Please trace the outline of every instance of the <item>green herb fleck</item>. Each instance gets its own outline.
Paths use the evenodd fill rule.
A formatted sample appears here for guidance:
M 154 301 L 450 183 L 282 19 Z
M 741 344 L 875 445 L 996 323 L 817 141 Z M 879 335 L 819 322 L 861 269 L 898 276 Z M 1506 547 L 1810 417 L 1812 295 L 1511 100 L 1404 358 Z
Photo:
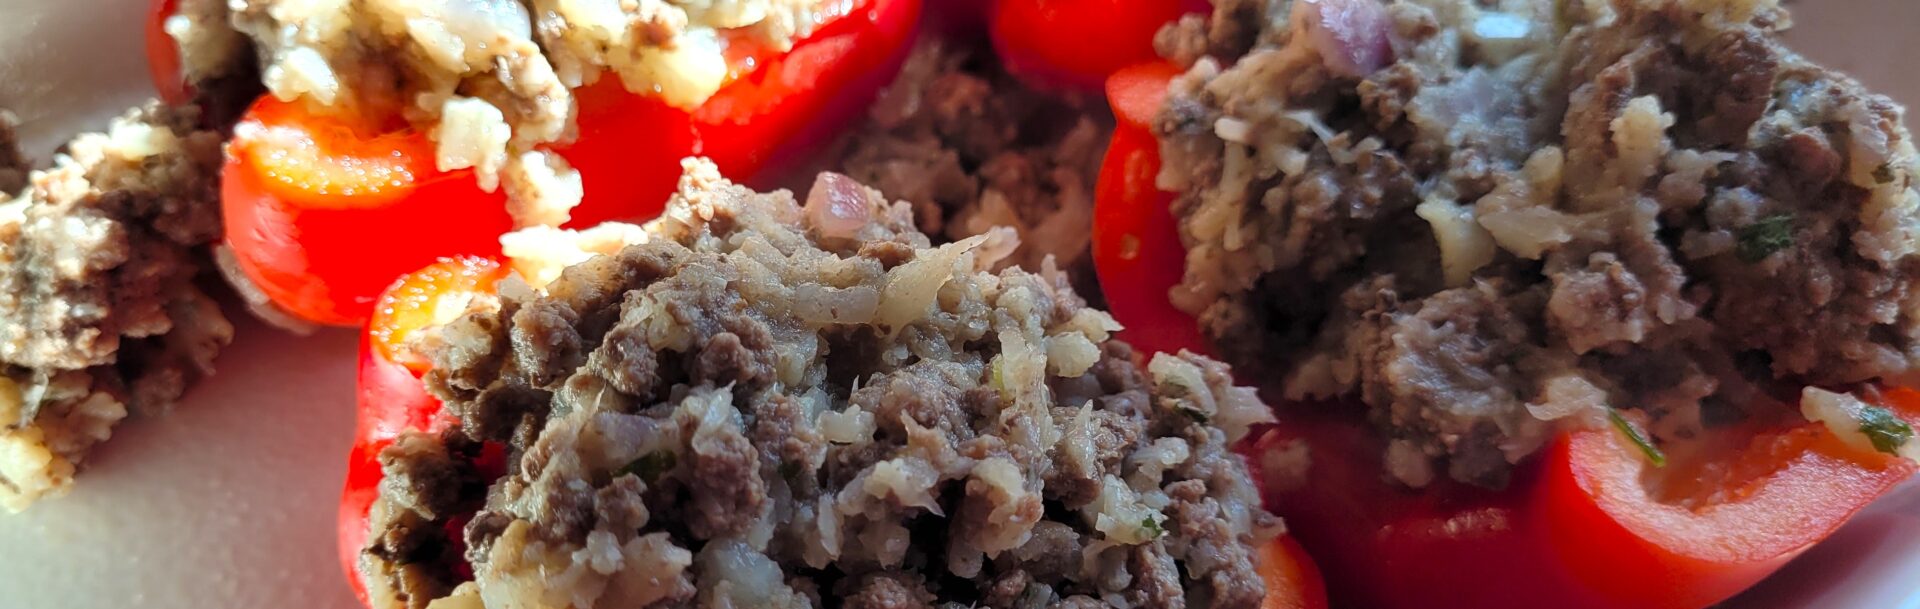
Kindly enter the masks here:
M 800 463 L 795 461 L 783 461 L 778 467 L 778 474 L 790 484 L 796 483 L 800 476 L 802 467 Z
M 1868 405 L 1860 413 L 1862 424 L 1860 430 L 1868 437 L 1875 449 L 1883 453 L 1894 454 L 1915 436 L 1911 426 L 1884 408 Z
M 1209 418 L 1207 414 L 1199 410 L 1191 408 L 1181 407 L 1176 409 L 1200 425 L 1204 425 L 1209 422 Z
M 1756 263 L 1779 251 L 1792 245 L 1792 216 L 1788 214 L 1780 214 L 1764 218 L 1738 230 L 1736 253 L 1740 260 L 1749 263 Z
M 1665 467 L 1667 459 L 1663 452 L 1639 429 L 1626 419 L 1616 410 L 1608 410 L 1611 421 L 1616 428 L 1645 453 L 1651 463 L 1656 467 Z
M 1142 521 L 1141 526 L 1147 533 L 1149 538 L 1157 538 L 1162 536 L 1165 532 L 1159 523 L 1151 516 L 1147 516 Z
M 1872 176 L 1878 184 L 1888 184 L 1894 181 L 1893 169 L 1890 163 L 1883 163 L 1875 168 L 1872 173 Z
M 639 457 L 620 469 L 620 474 L 632 474 L 637 476 L 643 481 L 651 484 L 657 481 L 661 476 L 675 468 L 677 464 L 677 455 L 671 450 L 659 450 Z

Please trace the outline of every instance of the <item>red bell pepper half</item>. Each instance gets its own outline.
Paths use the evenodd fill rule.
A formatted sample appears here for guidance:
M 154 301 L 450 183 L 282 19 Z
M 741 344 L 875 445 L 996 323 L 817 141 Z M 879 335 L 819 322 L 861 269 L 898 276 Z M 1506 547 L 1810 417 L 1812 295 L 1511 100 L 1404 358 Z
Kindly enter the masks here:
M 1385 444 L 1355 423 L 1297 416 L 1259 438 L 1254 453 L 1305 442 L 1310 463 L 1301 483 L 1267 489 L 1269 507 L 1286 517 L 1290 529 L 1325 567 L 1334 599 L 1342 605 L 1387 608 L 1702 609 L 1744 591 L 1835 531 L 1855 513 L 1914 474 L 1915 462 L 1851 447 L 1820 423 L 1800 422 L 1718 431 L 1721 450 L 1701 451 L 1658 468 L 1628 436 L 1611 427 L 1567 433 L 1525 466 L 1506 491 L 1495 492 L 1443 480 L 1416 492 L 1385 481 L 1380 458 Z M 1887 405 L 1908 421 L 1920 421 L 1920 392 L 1893 390 Z
M 338 549 L 343 571 L 359 599 L 366 604 L 367 596 L 357 566 L 370 530 L 369 514 L 383 476 L 377 455 L 403 432 L 434 429 L 443 405 L 425 390 L 421 379 L 431 365 L 414 350 L 413 335 L 425 327 L 448 321 L 439 317 L 461 309 L 474 298 L 487 296 L 507 271 L 494 261 L 479 258 L 446 259 L 403 277 L 385 292 L 361 340 L 357 395 L 358 420 L 337 522 Z M 1286 535 L 1268 542 L 1259 549 L 1257 570 L 1268 587 L 1262 609 L 1328 609 L 1327 594 L 1319 568 L 1297 541 Z M 482 475 L 498 476 L 504 472 L 504 451 L 491 444 L 482 454 Z
M 431 366 L 414 348 L 413 334 L 428 326 L 449 321 L 438 317 L 462 310 L 473 299 L 491 295 L 495 283 L 507 273 L 500 264 L 485 258 L 445 259 L 402 277 L 384 292 L 360 342 L 356 397 L 357 420 L 337 524 L 338 547 L 343 569 L 357 596 L 365 603 L 368 597 L 357 573 L 357 561 L 370 529 L 369 513 L 383 475 L 377 455 L 404 432 L 432 430 L 444 405 L 426 391 L 421 377 Z
M 497 236 L 513 227 L 500 194 L 481 191 L 469 171 L 441 172 L 434 167 L 433 147 L 426 135 L 390 117 L 349 115 L 304 104 L 261 99 L 237 128 L 223 176 L 223 205 L 229 243 L 243 273 L 281 309 L 315 324 L 358 325 L 366 320 L 381 289 L 398 276 L 444 256 L 497 255 Z M 843 12 L 782 54 L 742 40 L 728 49 L 738 75 L 718 93 L 691 111 L 674 108 L 654 97 L 628 93 L 613 77 L 578 91 L 579 138 L 554 150 L 580 171 L 586 197 L 573 211 L 572 226 L 587 226 L 611 219 L 651 218 L 672 191 L 684 156 L 710 156 L 727 175 L 748 179 L 819 147 L 859 116 L 906 59 L 921 8 L 921 0 L 853 0 Z M 176 47 L 161 29 L 175 0 L 156 0 L 149 19 L 149 60 L 155 84 L 171 100 L 185 100 Z
M 159 98 L 166 103 L 175 104 L 188 103 L 192 97 L 192 88 L 186 81 L 177 44 L 165 30 L 165 22 L 177 12 L 178 0 L 154 0 L 148 10 L 144 23 L 144 42 L 150 77 Z
M 1263 452 L 1301 441 L 1310 456 L 1303 485 L 1268 489 L 1269 508 L 1285 517 L 1290 530 L 1323 565 L 1336 604 L 1385 609 L 1489 609 L 1550 607 L 1576 609 L 1702 609 L 1749 587 L 1833 532 L 1855 513 L 1916 472 L 1914 462 L 1850 447 L 1821 424 L 1806 421 L 1718 431 L 1721 444 L 1657 468 L 1625 435 L 1612 427 L 1567 433 L 1522 467 L 1507 491 L 1493 492 L 1444 480 L 1418 492 L 1385 482 L 1382 441 L 1357 422 L 1293 417 L 1249 447 L 1257 464 Z M 1118 123 L 1096 193 L 1094 259 L 1113 314 L 1126 329 L 1120 336 L 1152 351 L 1206 346 L 1194 320 L 1169 304 L 1167 292 L 1180 281 L 1185 255 L 1168 208 L 1172 196 L 1151 187 L 1160 159 L 1149 127 L 1176 69 L 1152 64 L 1119 70 L 1106 84 Z M 1920 392 L 1898 389 L 1884 392 L 1888 407 L 1909 421 L 1920 420 Z

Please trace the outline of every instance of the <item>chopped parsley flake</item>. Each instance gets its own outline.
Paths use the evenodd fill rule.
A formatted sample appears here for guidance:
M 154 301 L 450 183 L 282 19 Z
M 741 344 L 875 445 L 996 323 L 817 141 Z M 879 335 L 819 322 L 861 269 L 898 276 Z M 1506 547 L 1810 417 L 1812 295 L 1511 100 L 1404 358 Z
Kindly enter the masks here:
M 671 450 L 660 450 L 639 457 L 620 469 L 620 473 L 635 475 L 645 482 L 651 484 L 657 481 L 661 476 L 675 468 L 677 464 L 677 455 Z
M 1868 405 L 1860 413 L 1862 424 L 1860 429 L 1868 438 L 1876 450 L 1884 453 L 1895 454 L 1914 437 L 1914 431 L 1910 425 L 1884 408 Z
M 1656 467 L 1664 467 L 1667 462 L 1666 456 L 1644 433 L 1625 418 L 1616 410 L 1609 410 L 1609 416 L 1612 424 L 1632 442 L 1645 453 L 1651 463 Z
M 1740 260 L 1749 263 L 1756 263 L 1779 251 L 1792 246 L 1792 216 L 1788 214 L 1779 214 L 1764 218 L 1740 229 L 1737 234 L 1736 253 Z
M 1146 531 L 1149 538 L 1157 538 L 1163 536 L 1165 533 L 1160 524 L 1151 516 L 1147 516 L 1143 520 L 1141 524 L 1142 529 Z

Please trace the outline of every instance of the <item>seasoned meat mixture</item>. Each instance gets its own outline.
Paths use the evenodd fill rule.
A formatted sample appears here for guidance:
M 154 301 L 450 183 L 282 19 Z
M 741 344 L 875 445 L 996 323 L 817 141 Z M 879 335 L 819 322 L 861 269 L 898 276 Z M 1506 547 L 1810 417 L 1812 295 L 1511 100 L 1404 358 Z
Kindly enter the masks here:
M 496 301 L 477 304 L 430 341 L 429 387 L 449 408 L 443 432 L 404 436 L 380 456 L 385 473 L 360 568 L 377 607 L 822 607 L 1257 606 L 1264 594 L 1250 552 L 1278 523 L 1262 510 L 1243 463 L 1227 446 L 1270 415 L 1251 389 L 1233 386 L 1225 365 L 1199 356 L 1160 354 L 1143 369 L 1125 344 L 1108 340 L 1112 319 L 1084 305 L 1057 272 L 988 271 L 999 262 L 978 236 L 935 248 L 912 224 L 911 209 L 839 174 L 821 174 L 803 205 L 784 191 L 760 195 L 721 180 L 710 163 L 691 162 L 676 194 L 643 243 L 569 267 L 541 292 L 509 279 Z
M 196 111 L 149 106 L 116 119 L 105 133 L 84 134 L 68 144 L 50 169 L 29 173 L 20 192 L 0 204 L 0 507 L 18 512 L 40 497 L 64 493 L 91 447 L 109 437 L 113 427 L 130 413 L 166 411 L 192 381 L 210 372 L 214 355 L 231 340 L 233 330 L 215 303 L 194 284 L 206 245 L 220 236 L 217 176 L 221 162 L 220 135 L 199 129 Z M 25 167 L 7 127 L 1 129 L 0 180 Z
M 1359 397 L 1391 442 L 1395 477 L 1417 487 L 1437 474 L 1494 487 L 1558 425 L 1604 422 L 1607 408 L 1644 408 L 1662 437 L 1684 437 L 1708 420 L 1771 404 L 1759 394 L 1769 383 L 1840 385 L 1876 379 L 1911 379 L 1920 358 L 1915 152 L 1897 105 L 1781 46 L 1788 15 L 1773 0 L 1615 0 L 1580 2 L 1432 0 L 1221 0 L 1210 20 L 1192 16 L 1160 33 L 1160 51 L 1190 68 L 1174 84 L 1157 126 L 1165 159 L 1161 186 L 1180 193 L 1175 209 L 1188 253 L 1185 280 L 1172 293 L 1236 363 L 1277 367 L 1288 398 Z
M 1101 103 L 1081 104 L 1029 89 L 1004 71 L 985 40 L 959 35 L 940 37 L 929 34 L 907 59 L 901 74 L 870 110 L 867 120 L 845 139 L 826 167 L 878 188 L 887 196 L 911 201 L 920 231 L 940 242 L 987 234 L 995 227 L 1012 227 L 1020 239 L 1018 249 L 1004 262 L 1038 270 L 1047 255 L 1068 272 L 1082 295 L 1096 294 L 1089 252 L 1093 211 L 1093 188 L 1113 122 Z
M 189 79 L 207 79 L 233 73 L 251 73 L 247 66 L 256 61 L 267 91 L 284 100 L 303 98 L 329 107 L 396 110 L 434 136 L 440 170 L 473 168 L 483 189 L 506 188 L 514 217 L 522 226 L 562 224 L 582 194 L 579 175 L 545 145 L 572 139 L 577 89 L 606 77 L 629 91 L 648 92 L 677 107 L 695 108 L 722 87 L 730 69 L 724 54 L 728 40 L 753 42 L 781 52 L 848 5 L 820 0 L 630 0 L 616 4 L 559 0 L 464 0 L 453 2 L 424 0 L 309 1 L 301 0 L 184 0 L 181 12 L 164 27 L 182 45 Z

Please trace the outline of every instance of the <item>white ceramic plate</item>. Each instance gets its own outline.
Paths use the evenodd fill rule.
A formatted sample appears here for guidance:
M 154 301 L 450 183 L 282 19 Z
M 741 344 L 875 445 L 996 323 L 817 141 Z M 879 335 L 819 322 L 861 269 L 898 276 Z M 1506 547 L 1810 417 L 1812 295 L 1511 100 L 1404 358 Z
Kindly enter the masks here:
M 220 359 L 220 375 L 197 387 L 172 416 L 130 422 L 93 458 L 76 492 L 14 517 L 0 517 L 0 609 L 108 608 L 255 609 L 266 607 L 353 609 L 357 606 L 341 579 L 334 546 L 334 512 L 351 426 L 354 336 L 342 330 L 295 338 L 246 320 L 235 345 Z M 141 39 L 146 0 L 0 0 L 0 105 L 19 113 L 31 153 L 42 158 L 74 130 L 94 127 L 148 95 Z M 1760 587 L 1729 604 L 1734 608 L 1920 609 L 1920 486 L 1909 485 Z M 1920 106 L 1920 3 L 1915 0 L 1803 0 L 1793 3 L 1799 25 L 1790 36 L 1803 52 L 1913 106 Z

